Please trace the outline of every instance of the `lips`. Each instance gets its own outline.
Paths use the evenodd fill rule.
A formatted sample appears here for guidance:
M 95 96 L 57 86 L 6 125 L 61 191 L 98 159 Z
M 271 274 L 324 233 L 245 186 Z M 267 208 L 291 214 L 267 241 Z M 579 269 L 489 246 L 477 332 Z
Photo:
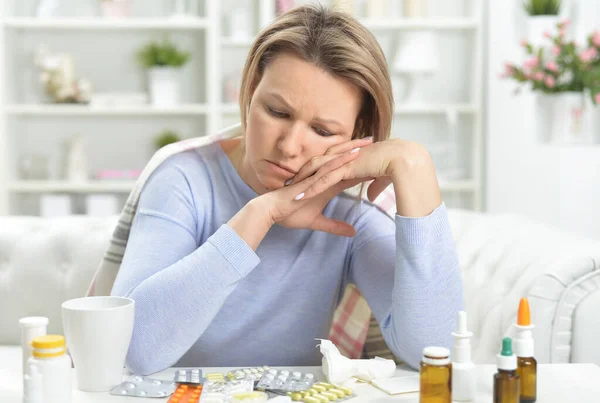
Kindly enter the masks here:
M 295 175 L 297 172 L 291 168 L 283 164 L 273 161 L 268 161 L 271 163 L 278 166 L 283 169 L 287 171 L 291 174 Z

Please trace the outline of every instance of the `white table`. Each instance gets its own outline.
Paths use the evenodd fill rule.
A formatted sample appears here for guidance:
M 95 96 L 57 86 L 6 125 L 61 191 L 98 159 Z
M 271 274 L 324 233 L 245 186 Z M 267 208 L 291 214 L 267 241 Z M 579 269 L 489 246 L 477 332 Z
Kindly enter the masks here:
M 600 367 L 594 364 L 543 364 L 538 366 L 538 403 L 591 402 L 600 402 Z M 22 386 L 21 353 L 20 347 L 0 347 L 0 403 L 22 403 Z M 111 395 L 107 392 L 97 393 L 82 392 L 76 388 L 76 380 L 73 372 L 74 388 L 72 399 L 72 403 L 152 403 L 166 402 L 168 398 L 158 399 L 135 398 Z M 419 402 L 418 393 L 394 396 L 390 396 L 368 384 L 356 385 L 354 390 L 357 397 L 351 400 L 352 403 L 371 402 L 385 403 L 390 402 Z M 478 367 L 478 396 L 475 402 L 492 403 L 493 374 L 497 371 L 494 365 L 484 365 Z M 151 376 L 159 379 L 172 380 L 176 369 L 173 368 Z M 297 370 L 314 372 L 317 378 L 324 379 L 320 367 L 296 367 Z M 232 368 L 200 368 L 206 372 L 226 372 Z M 399 368 L 397 375 L 414 374 L 414 372 Z

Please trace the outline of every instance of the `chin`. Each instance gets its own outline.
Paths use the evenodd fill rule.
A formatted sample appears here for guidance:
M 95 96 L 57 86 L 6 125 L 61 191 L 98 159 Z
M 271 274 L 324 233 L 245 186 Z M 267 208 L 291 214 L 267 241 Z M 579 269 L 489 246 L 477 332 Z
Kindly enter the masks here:
M 283 187 L 284 183 L 281 179 L 274 177 L 270 175 L 262 175 L 259 177 L 259 181 L 262 186 L 267 192 L 271 191 L 276 190 Z

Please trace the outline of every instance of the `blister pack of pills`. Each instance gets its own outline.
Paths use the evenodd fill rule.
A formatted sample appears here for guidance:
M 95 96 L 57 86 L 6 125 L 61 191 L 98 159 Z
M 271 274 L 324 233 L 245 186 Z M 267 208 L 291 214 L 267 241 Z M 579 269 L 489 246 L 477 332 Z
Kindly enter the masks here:
M 204 384 L 200 402 L 203 403 L 226 403 L 231 401 L 232 396 L 246 393 L 253 392 L 254 388 L 254 381 L 247 379 L 226 381 L 224 380 L 212 380 L 206 379 Z
M 198 403 L 202 392 L 202 386 L 197 384 L 189 384 L 179 384 L 167 403 Z
M 171 381 L 166 381 L 152 378 L 138 375 L 133 375 L 125 381 L 111 389 L 110 394 L 115 395 L 141 397 L 150 397 L 154 398 L 159 397 L 166 397 L 172 394 L 176 388 L 176 384 Z
M 269 370 L 271 368 L 268 366 L 260 366 L 262 367 L 246 368 L 242 368 L 234 370 L 228 372 L 227 377 L 229 380 L 233 380 L 252 379 L 256 382 L 261 379 L 265 371 Z
M 355 396 L 350 388 L 339 386 L 324 382 L 318 382 L 313 384 L 310 388 L 304 391 L 292 392 L 287 392 L 287 395 L 290 396 L 293 401 L 301 401 L 307 403 L 325 403 L 333 401 L 340 402 L 351 398 Z
M 303 373 L 296 371 L 292 372 L 285 370 L 279 370 L 271 368 L 266 371 L 265 372 L 256 386 L 257 389 L 272 390 L 279 390 L 287 392 L 301 391 L 309 389 L 315 381 L 314 374 L 310 373 Z
M 182 370 L 177 370 L 174 376 L 174 382 L 181 384 L 202 384 L 203 380 L 202 375 L 202 371 L 199 369 L 180 369 Z

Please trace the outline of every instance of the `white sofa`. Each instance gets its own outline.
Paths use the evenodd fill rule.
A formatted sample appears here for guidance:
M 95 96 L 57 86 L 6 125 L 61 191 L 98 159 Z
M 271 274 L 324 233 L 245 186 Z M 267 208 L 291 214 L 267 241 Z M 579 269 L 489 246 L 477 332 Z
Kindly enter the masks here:
M 507 334 L 515 320 L 519 299 L 526 295 L 530 301 L 538 361 L 544 363 L 593 362 L 600 365 L 600 268 L 600 242 L 576 237 L 519 216 L 483 214 L 460 210 L 450 210 L 450 216 L 464 279 L 466 309 L 469 317 L 469 327 L 475 334 L 473 341 L 473 356 L 476 363 L 493 363 L 502 337 Z M 49 333 L 62 333 L 61 302 L 84 295 L 91 278 L 108 243 L 117 218 L 96 218 L 73 216 L 52 219 L 33 217 L 0 217 L 0 346 L 18 345 L 20 341 L 18 319 L 25 316 L 40 315 L 50 318 Z

